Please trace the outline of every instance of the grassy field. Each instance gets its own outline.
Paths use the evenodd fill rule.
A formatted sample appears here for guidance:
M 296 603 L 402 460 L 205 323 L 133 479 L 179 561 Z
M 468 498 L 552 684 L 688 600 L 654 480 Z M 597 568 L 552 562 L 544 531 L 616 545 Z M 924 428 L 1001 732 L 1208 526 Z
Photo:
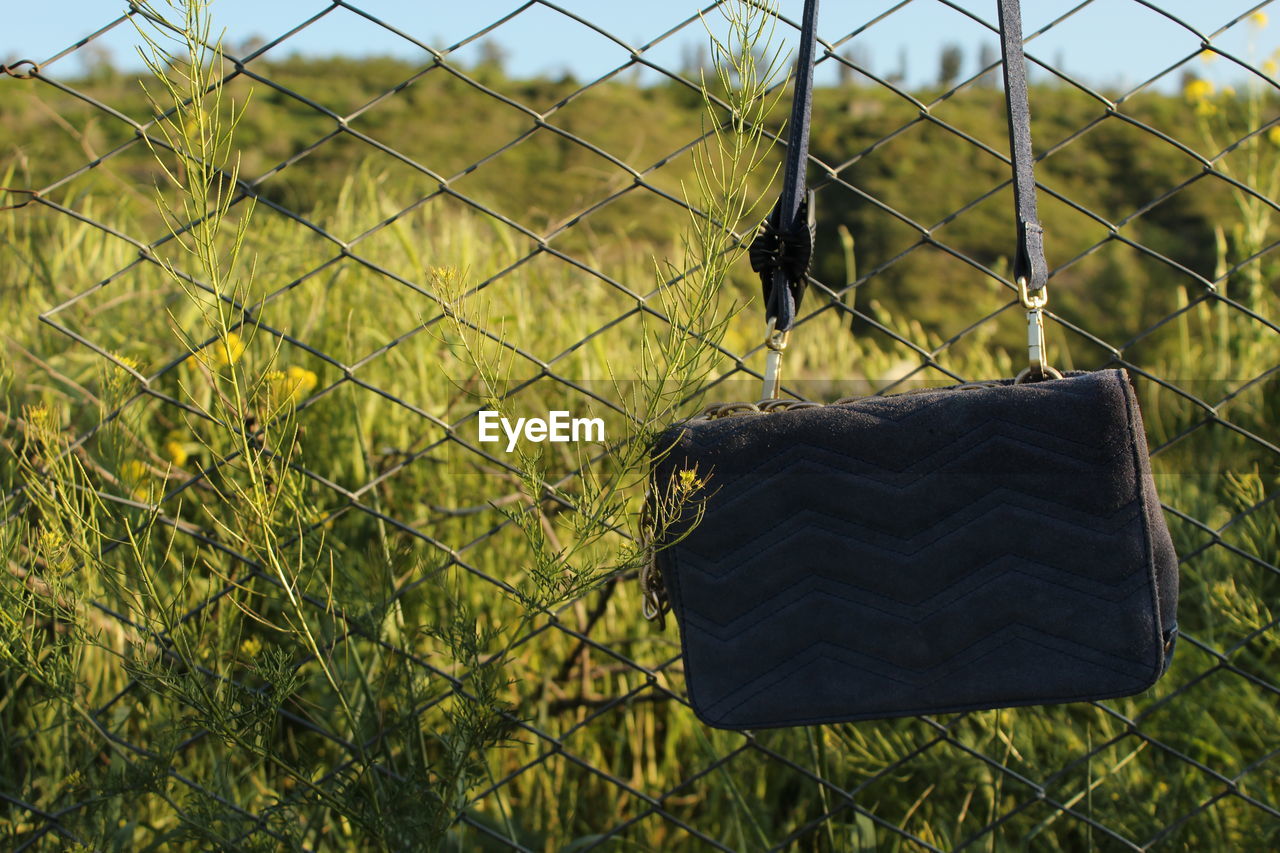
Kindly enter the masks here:
M 264 182 L 256 206 L 224 192 L 216 164 L 254 180 L 332 130 L 332 121 L 260 83 L 234 126 L 249 85 L 243 79 L 162 124 L 194 161 L 139 144 L 20 208 L 1 212 L 0 484 L 7 496 L 0 536 L 0 831 L 8 848 L 121 850 L 450 849 L 617 850 L 762 849 L 789 842 L 801 850 L 916 850 L 895 828 L 937 848 L 1107 850 L 1158 839 L 1161 849 L 1262 850 L 1280 846 L 1279 692 L 1279 314 L 1273 207 L 1220 177 L 1280 196 L 1280 141 L 1260 132 L 1214 163 L 1218 175 L 1150 204 L 1203 166 L 1127 122 L 1111 121 L 1045 160 L 1045 185 L 1116 222 L 1122 239 L 1091 249 L 1109 228 L 1046 193 L 1055 279 L 1050 351 L 1059 367 L 1101 368 L 1117 355 L 1133 366 L 1162 499 L 1182 562 L 1181 645 L 1169 674 L 1147 694 L 1106 702 L 740 734 L 705 729 L 684 703 L 677 633 L 644 622 L 635 574 L 646 433 L 707 399 L 754 397 L 761 321 L 746 259 L 720 253 L 733 242 L 644 186 L 573 225 L 575 214 L 635 180 L 574 143 L 542 131 L 449 185 L 454 191 L 522 224 L 542 242 L 448 193 L 422 172 L 344 133 Z M 826 399 L 902 379 L 934 383 L 1012 375 L 1022 366 L 1020 313 L 1009 309 L 955 341 L 955 335 L 1012 300 L 1000 281 L 929 244 L 884 267 L 920 236 L 842 187 L 824 189 L 817 277 L 847 292 L 814 295 L 786 362 L 792 388 Z M 352 126 L 447 177 L 494 152 L 529 124 L 456 76 L 430 74 Z M 1000 183 L 1001 163 L 928 122 L 867 154 L 841 177 L 928 226 Z M 0 187 L 44 188 L 133 134 L 128 126 L 48 87 L 6 85 Z M 703 102 L 695 91 L 610 82 L 569 103 L 555 123 L 644 170 L 701 133 Z M 645 184 L 751 227 L 777 154 L 729 133 L 723 144 L 746 146 L 727 171 L 689 151 L 644 175 Z M 1276 112 L 1274 93 L 1189 91 L 1181 98 L 1150 95 L 1133 112 L 1208 157 Z M 913 118 L 913 108 L 881 89 L 851 87 L 818 92 L 814 154 L 837 164 Z M 489 405 L 520 416 L 561 409 L 604 417 L 609 444 L 516 456 L 477 442 L 475 412 Z M 999 274 L 1009 233 L 1007 190 L 937 230 L 938 239 Z M 376 59 L 324 77 L 326 105 L 345 115 L 415 69 Z M 1002 150 L 998 91 L 973 88 L 950 100 L 936 116 Z M 1099 111 L 1064 86 L 1034 92 L 1046 147 Z M 70 84 L 141 120 L 151 113 L 138 81 L 110 72 Z M 519 81 L 482 66 L 470 78 L 544 108 L 577 89 L 572 81 Z M 322 66 L 290 59 L 259 72 L 305 93 Z M 201 87 L 175 72 L 147 84 L 163 108 Z M 429 104 L 473 116 L 467 131 L 420 118 Z M 196 227 L 165 243 L 166 213 Z M 1140 243 L 1187 267 L 1182 273 L 1124 241 Z

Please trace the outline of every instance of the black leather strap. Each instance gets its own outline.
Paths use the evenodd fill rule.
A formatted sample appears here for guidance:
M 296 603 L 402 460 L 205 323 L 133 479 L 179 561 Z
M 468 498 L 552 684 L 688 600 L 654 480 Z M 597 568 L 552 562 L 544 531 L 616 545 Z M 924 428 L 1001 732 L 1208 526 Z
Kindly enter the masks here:
M 813 249 L 814 209 L 811 193 L 806 193 L 805 172 L 808 156 L 818 0 L 805 0 L 782 194 L 753 242 L 750 253 L 752 268 L 761 275 L 766 314 L 778 331 L 788 331 L 794 323 L 804 292 Z M 1017 245 L 1014 266 L 1014 279 L 1026 279 L 1028 294 L 1037 294 L 1047 284 L 1048 269 L 1044 254 L 1043 230 L 1038 220 L 1028 93 L 1019 0 L 998 0 L 1000 32 L 1016 211 Z
M 999 14 L 1003 68 L 1009 130 L 1017 223 L 1018 243 L 1014 266 L 1015 279 L 1025 278 L 1029 293 L 1037 293 L 1047 284 L 1048 270 L 1044 254 L 1043 230 L 1038 220 L 1029 106 L 1019 0 L 999 0 Z

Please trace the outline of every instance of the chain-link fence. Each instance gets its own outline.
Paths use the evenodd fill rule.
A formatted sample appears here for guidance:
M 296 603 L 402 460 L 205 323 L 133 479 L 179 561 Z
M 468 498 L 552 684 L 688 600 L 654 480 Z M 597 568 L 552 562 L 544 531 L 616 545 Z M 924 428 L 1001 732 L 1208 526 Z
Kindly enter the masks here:
M 630 43 L 556 3 L 530 0 L 453 45 L 435 45 L 352 2 L 298 4 L 297 26 L 253 45 L 227 47 L 225 90 L 253 93 L 236 137 L 243 159 L 227 217 L 255 199 L 256 292 L 235 302 L 237 339 L 191 342 L 236 363 L 242 347 L 274 352 L 305 435 L 329 437 L 292 462 L 314 514 L 298 538 L 322 534 L 338 547 L 330 595 L 292 585 L 237 542 L 225 519 L 196 512 L 222 464 L 180 432 L 209 415 L 189 400 L 199 378 L 179 340 L 129 350 L 184 297 L 160 267 L 177 239 L 163 221 L 124 212 L 149 190 L 166 143 L 149 108 L 116 72 L 67 66 L 148 13 L 135 5 L 52 57 L 9 60 L 1 79 L 9 163 L 2 163 L 10 320 L 13 400 L 55 397 L 100 414 L 67 452 L 89 448 L 104 424 L 136 417 L 153 446 L 103 475 L 102 493 L 130 511 L 155 505 L 168 555 L 193 568 L 195 600 L 172 602 L 171 633 L 153 631 L 116 598 L 84 600 L 90 630 L 148 651 L 171 669 L 148 668 L 123 651 L 89 679 L 120 686 L 78 715 L 31 715 L 33 675 L 5 675 L 3 819 L 10 849 L 162 849 L 169 843 L 228 849 L 409 849 L 431 835 L 440 779 L 469 779 L 440 831 L 456 849 L 952 849 L 966 847 L 1274 849 L 1280 840 L 1278 548 L 1277 307 L 1274 215 L 1280 178 L 1280 99 L 1274 58 L 1229 46 L 1266 29 L 1265 3 L 1223 11 L 1212 30 L 1135 0 L 1178 56 L 1134 86 L 1097 86 L 1039 53 L 1036 43 L 1062 32 L 1081 39 L 1106 26 L 1114 2 L 1074 2 L 1027 33 L 1039 175 L 1053 276 L 1050 333 L 1061 366 L 1127 368 L 1143 398 L 1155 470 L 1183 566 L 1182 641 L 1171 672 L 1148 694 L 1121 701 L 739 734 L 703 730 L 687 706 L 676 637 L 643 624 L 633 572 L 523 622 L 491 601 L 522 598 L 513 542 L 530 533 L 506 509 L 521 504 L 518 465 L 478 440 L 464 386 L 426 379 L 427 360 L 450 353 L 440 290 L 461 275 L 469 292 L 497 294 L 480 330 L 511 364 L 507 397 L 537 407 L 611 406 L 600 364 L 634 342 L 626 329 L 670 320 L 645 250 L 670 245 L 694 206 L 682 191 L 693 150 L 707 140 L 698 56 L 673 64 L 668 51 L 722 4 L 696 8 L 647 43 Z M 986 54 L 970 76 L 944 55 L 936 85 L 875 69 L 858 48 L 902 10 L 927 6 L 995 44 L 995 4 L 910 0 L 895 4 L 828 4 L 822 21 L 811 168 L 820 213 L 819 256 L 796 339 L 814 341 L 789 364 L 791 394 L 836 397 L 833 375 L 888 392 L 918 381 L 982 379 L 1018 368 L 1019 311 L 1007 272 L 1012 208 L 997 56 Z M 508 75 L 493 44 L 536 14 L 609 43 L 617 61 L 592 80 Z M 218 624 L 214 615 L 295 597 L 315 614 L 318 640 L 267 669 L 272 633 L 235 635 L 224 658 L 192 656 L 177 634 Z M 300 31 L 334 26 L 370 28 L 419 48 L 419 60 L 308 60 L 286 55 Z M 707 381 L 712 398 L 754 395 L 764 351 L 750 307 L 721 344 L 728 367 Z M 439 622 L 446 585 L 493 621 L 519 625 L 500 653 L 479 638 L 470 660 Z M 8 570 L 26 596 L 49 595 L 56 567 L 17 545 Z M 465 716 L 488 692 L 501 699 L 502 745 L 489 744 Z M 97 361 L 129 375 L 117 405 L 92 380 Z M 4 428 L 16 458 L 33 431 L 29 413 L 8 412 Z M 88 756 L 63 779 L 40 776 L 52 752 Z M 556 491 L 538 511 L 553 543 L 554 517 L 574 510 Z M 253 701 L 267 710 L 260 730 L 228 736 Z M 9 521 L 31 516 L 20 482 L 5 502 Z M 180 671 L 231 692 L 187 696 Z M 15 610 L 9 621 L 32 633 L 58 632 L 59 617 L 26 624 Z M 367 608 L 334 608 L 342 584 L 356 600 L 369 587 Z M 319 685 L 318 657 L 352 686 Z M 796 19 L 782 8 L 777 38 L 794 42 Z M 573 459 L 556 488 L 571 490 L 584 469 Z M 476 678 L 488 659 L 502 662 L 497 683 Z M 53 690 L 69 708 L 92 687 Z M 367 691 L 369 670 L 384 671 L 383 695 Z

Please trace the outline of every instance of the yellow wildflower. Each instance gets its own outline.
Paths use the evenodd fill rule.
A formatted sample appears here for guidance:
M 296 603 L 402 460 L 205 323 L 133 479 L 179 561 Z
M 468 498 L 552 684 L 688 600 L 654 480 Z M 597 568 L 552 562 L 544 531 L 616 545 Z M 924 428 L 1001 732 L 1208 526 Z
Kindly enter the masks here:
M 255 657 L 261 652 L 262 646 L 261 640 L 255 636 L 251 636 L 242 641 L 240 648 L 241 653 L 247 657 L 251 658 Z
M 61 530 L 53 528 L 46 528 L 39 533 L 38 544 L 38 549 L 48 566 L 53 569 L 63 571 L 71 569 L 71 544 Z
M 1216 60 L 1217 56 L 1216 52 L 1207 48 L 1198 53 L 1198 57 L 1202 63 L 1209 64 Z
M 1274 59 L 1267 59 L 1262 64 L 1262 69 L 1264 73 L 1271 77 L 1275 77 L 1280 67 Z
M 1183 91 L 1184 98 L 1189 102 L 1195 104 L 1205 101 L 1213 95 L 1215 91 L 1214 84 L 1208 80 L 1196 78 L 1191 80 L 1184 86 Z
M 121 465 L 120 472 L 120 476 L 121 480 L 130 485 L 136 485 L 141 482 L 147 477 L 148 469 L 145 463 L 139 460 L 128 460 Z
M 39 535 L 39 543 L 41 551 L 47 554 L 51 554 L 61 551 L 67 543 L 66 537 L 60 530 L 53 528 L 44 528 Z
M 1214 115 L 1217 111 L 1217 106 L 1213 103 L 1212 98 L 1216 90 L 1214 85 L 1211 81 L 1197 78 L 1189 81 L 1183 88 L 1183 94 L 1185 99 L 1194 106 L 1197 116 L 1206 117 Z
M 332 529 L 337 516 L 335 515 L 325 518 L 326 512 L 320 509 L 316 509 L 307 515 L 308 522 L 313 525 L 319 523 L 320 526 L 327 530 Z M 326 519 L 321 523 L 322 517 Z
M 189 457 L 189 453 L 183 443 L 177 440 L 169 440 L 164 445 L 164 450 L 165 454 L 175 466 L 181 467 L 185 464 Z
M 1267 139 L 1273 144 L 1280 146 L 1280 123 L 1271 127 L 1267 132 Z
M 245 345 L 242 338 L 236 332 L 229 332 L 224 339 L 215 342 L 212 348 L 212 361 L 215 365 L 225 367 L 235 363 L 243 356 Z
M 1250 23 L 1257 28 L 1260 29 L 1267 27 L 1269 19 L 1266 13 L 1262 11 L 1257 11 L 1249 16 Z
M 438 284 L 451 285 L 457 281 L 459 272 L 456 267 L 448 266 L 435 266 L 428 269 L 428 272 L 432 280 Z
M 315 388 L 318 382 L 318 378 L 315 372 L 298 366 L 289 366 L 286 371 L 287 376 L 290 382 L 294 384 L 294 391 L 303 395 L 309 392 Z
M 292 364 L 283 371 L 275 370 L 268 372 L 265 377 L 273 402 L 277 404 L 297 403 L 317 386 L 318 378 L 315 372 Z
M 182 467 L 190 457 L 190 450 L 193 446 L 192 435 L 182 429 L 176 428 L 168 431 L 164 437 L 162 447 L 163 454 L 176 466 Z
M 32 429 L 36 431 L 44 431 L 55 427 L 52 409 L 44 402 L 25 407 L 25 419 Z
M 703 480 L 697 477 L 696 469 L 684 469 L 679 472 L 679 488 L 681 492 L 691 492 L 701 488 L 704 484 Z
M 149 472 L 147 465 L 143 462 L 137 459 L 125 461 L 120 467 L 119 475 L 122 483 L 128 488 L 130 497 L 135 500 L 141 502 L 147 501 L 149 497 L 149 490 L 146 483 Z

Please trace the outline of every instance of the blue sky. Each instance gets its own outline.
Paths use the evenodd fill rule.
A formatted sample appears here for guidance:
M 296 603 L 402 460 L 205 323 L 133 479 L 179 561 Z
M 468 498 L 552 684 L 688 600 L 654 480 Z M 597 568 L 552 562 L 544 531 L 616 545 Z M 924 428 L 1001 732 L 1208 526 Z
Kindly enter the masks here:
M 1092 84 L 1132 86 L 1197 49 L 1197 37 L 1135 0 L 1098 0 L 1029 44 L 1029 52 Z M 211 11 L 232 47 L 254 37 L 273 39 L 327 8 L 332 11 L 276 48 L 279 53 L 421 56 L 413 44 L 327 0 L 214 0 Z M 995 49 L 995 35 L 937 0 L 915 0 L 862 31 L 845 45 L 880 75 L 905 67 L 910 84 L 929 82 L 937 77 L 939 51 L 949 43 L 963 49 L 965 73 L 974 71 L 984 44 Z M 626 50 L 546 5 L 535 3 L 487 36 L 506 53 L 509 69 L 518 74 L 571 72 L 581 79 L 592 79 L 627 61 Z M 0 35 L 0 57 L 44 60 L 115 19 L 127 6 L 122 0 L 47 0 L 39 4 L 10 0 Z M 521 0 L 360 0 L 359 7 L 431 46 L 445 49 L 495 21 L 527 4 Z M 1260 63 L 1280 48 L 1280 0 L 1158 0 L 1161 7 L 1208 34 L 1260 7 L 1273 19 L 1264 26 L 1245 20 L 1215 38 L 1214 45 Z M 634 46 L 648 42 L 708 4 L 709 0 L 559 0 L 560 7 L 589 19 Z M 898 4 L 892 0 L 823 0 L 820 31 L 827 40 L 839 39 Z M 655 62 L 676 67 L 707 40 L 701 23 L 694 24 L 646 54 Z M 1080 0 L 1023 0 L 1025 29 L 1029 34 L 1080 4 Z M 127 22 L 93 42 L 121 65 L 135 63 L 137 34 Z M 1192 63 L 1194 71 L 1228 84 L 1241 78 L 1228 62 Z M 995 20 L 995 0 L 956 0 L 985 20 Z M 56 65 L 50 72 L 78 73 L 83 50 Z M 804 0 L 780 0 L 781 12 L 797 19 Z M 465 63 L 478 57 L 479 45 L 470 45 L 457 54 Z M 795 32 L 785 27 L 777 35 L 793 46 Z M 1177 86 L 1177 73 L 1162 88 Z

